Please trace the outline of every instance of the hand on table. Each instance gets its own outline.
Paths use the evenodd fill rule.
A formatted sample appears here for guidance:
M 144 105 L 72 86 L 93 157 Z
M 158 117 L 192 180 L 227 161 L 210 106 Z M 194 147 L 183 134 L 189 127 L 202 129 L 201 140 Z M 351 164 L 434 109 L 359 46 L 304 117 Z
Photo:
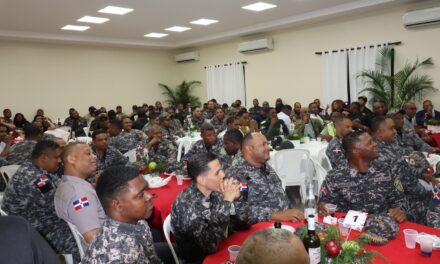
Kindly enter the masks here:
M 289 221 L 296 222 L 303 221 L 304 219 L 304 214 L 302 211 L 295 209 L 288 209 L 283 211 L 277 212 L 273 212 L 272 215 L 272 220 L 275 221 Z
M 388 215 L 399 223 L 406 221 L 406 213 L 399 208 L 392 208 L 388 210 Z
M 325 203 L 320 203 L 319 206 L 318 210 L 319 212 L 319 216 L 324 218 L 325 217 L 329 215 L 329 213 L 326 207 L 325 208 Z

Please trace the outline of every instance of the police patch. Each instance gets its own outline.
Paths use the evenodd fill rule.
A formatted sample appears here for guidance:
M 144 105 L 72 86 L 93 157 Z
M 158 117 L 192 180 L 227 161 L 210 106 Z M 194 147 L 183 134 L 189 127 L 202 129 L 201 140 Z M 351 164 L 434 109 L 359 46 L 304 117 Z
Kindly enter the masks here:
M 41 193 L 45 193 L 53 189 L 53 187 L 49 179 L 44 175 L 43 176 L 33 182 Z

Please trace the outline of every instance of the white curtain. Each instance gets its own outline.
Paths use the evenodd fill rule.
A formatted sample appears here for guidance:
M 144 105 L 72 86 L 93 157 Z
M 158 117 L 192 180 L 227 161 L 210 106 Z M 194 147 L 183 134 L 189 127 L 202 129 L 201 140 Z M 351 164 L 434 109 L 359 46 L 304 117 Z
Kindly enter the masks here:
M 322 105 L 332 104 L 330 103 L 336 99 L 340 99 L 344 101 L 348 100 L 347 85 L 347 50 L 334 52 L 330 51 L 322 54 L 323 75 L 322 84 L 323 94 L 322 101 Z
M 238 62 L 234 63 L 221 65 L 213 65 L 205 67 L 207 79 L 207 90 L 208 100 L 213 98 L 217 100 L 218 103 L 226 103 L 230 105 L 233 102 L 238 99 L 245 103 L 245 89 L 244 68 L 244 64 Z
M 365 87 L 365 79 L 361 77 L 356 78 L 358 74 L 364 70 L 379 70 L 379 65 L 381 58 L 380 50 L 388 44 L 382 44 L 380 48 L 378 45 L 374 45 L 374 47 L 367 46 L 360 49 L 356 49 L 348 51 L 349 57 L 350 86 L 350 98 L 352 102 L 357 101 L 358 96 L 363 95 L 370 99 L 369 93 L 364 92 L 360 93 Z

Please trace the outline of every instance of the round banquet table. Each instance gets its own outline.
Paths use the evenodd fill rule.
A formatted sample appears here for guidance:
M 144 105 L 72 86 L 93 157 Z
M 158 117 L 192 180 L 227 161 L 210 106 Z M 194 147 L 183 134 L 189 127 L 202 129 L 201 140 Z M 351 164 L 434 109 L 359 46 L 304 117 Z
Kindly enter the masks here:
M 161 229 L 165 219 L 170 213 L 172 205 L 177 196 L 190 184 L 191 180 L 184 180 L 182 185 L 177 185 L 176 176 L 168 182 L 168 184 L 162 187 L 158 188 L 151 188 L 147 191 L 151 194 L 155 194 L 157 196 L 153 200 L 154 207 L 152 219 L 148 222 L 154 227 Z
M 399 225 L 400 229 L 397 237 L 386 244 L 381 246 L 367 245 L 366 250 L 375 250 L 379 252 L 389 260 L 389 263 L 407 264 L 430 263 L 440 264 L 440 250 L 433 250 L 432 256 L 429 258 L 421 256 L 419 244 L 417 244 L 415 249 L 406 249 L 405 244 L 403 230 L 408 228 L 417 230 L 419 233 L 423 232 L 436 235 L 436 236 L 440 237 L 440 230 L 438 229 L 409 222 L 405 222 Z M 253 225 L 250 229 L 241 231 L 233 234 L 223 241 L 220 244 L 217 252 L 206 257 L 203 263 L 206 264 L 220 264 L 229 259 L 229 256 L 227 248 L 231 245 L 241 245 L 247 237 L 257 230 L 273 226 L 273 222 L 264 222 Z M 283 222 L 282 225 L 289 225 L 296 228 L 302 226 L 303 222 L 294 223 L 288 222 Z M 350 233 L 350 238 L 356 238 L 361 233 L 353 230 Z M 376 258 L 373 263 L 386 263 L 383 260 Z M 337 217 L 343 214 L 336 214 Z

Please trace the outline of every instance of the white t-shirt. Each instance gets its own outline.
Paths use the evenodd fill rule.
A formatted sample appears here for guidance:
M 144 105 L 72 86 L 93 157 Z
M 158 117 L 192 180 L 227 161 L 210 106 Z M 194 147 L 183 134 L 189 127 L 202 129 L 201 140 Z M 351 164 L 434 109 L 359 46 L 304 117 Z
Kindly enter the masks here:
M 279 112 L 281 113 L 278 113 L 277 117 L 282 120 L 283 120 L 289 131 L 289 133 L 293 132 L 291 130 L 291 121 L 290 117 L 283 112 Z

